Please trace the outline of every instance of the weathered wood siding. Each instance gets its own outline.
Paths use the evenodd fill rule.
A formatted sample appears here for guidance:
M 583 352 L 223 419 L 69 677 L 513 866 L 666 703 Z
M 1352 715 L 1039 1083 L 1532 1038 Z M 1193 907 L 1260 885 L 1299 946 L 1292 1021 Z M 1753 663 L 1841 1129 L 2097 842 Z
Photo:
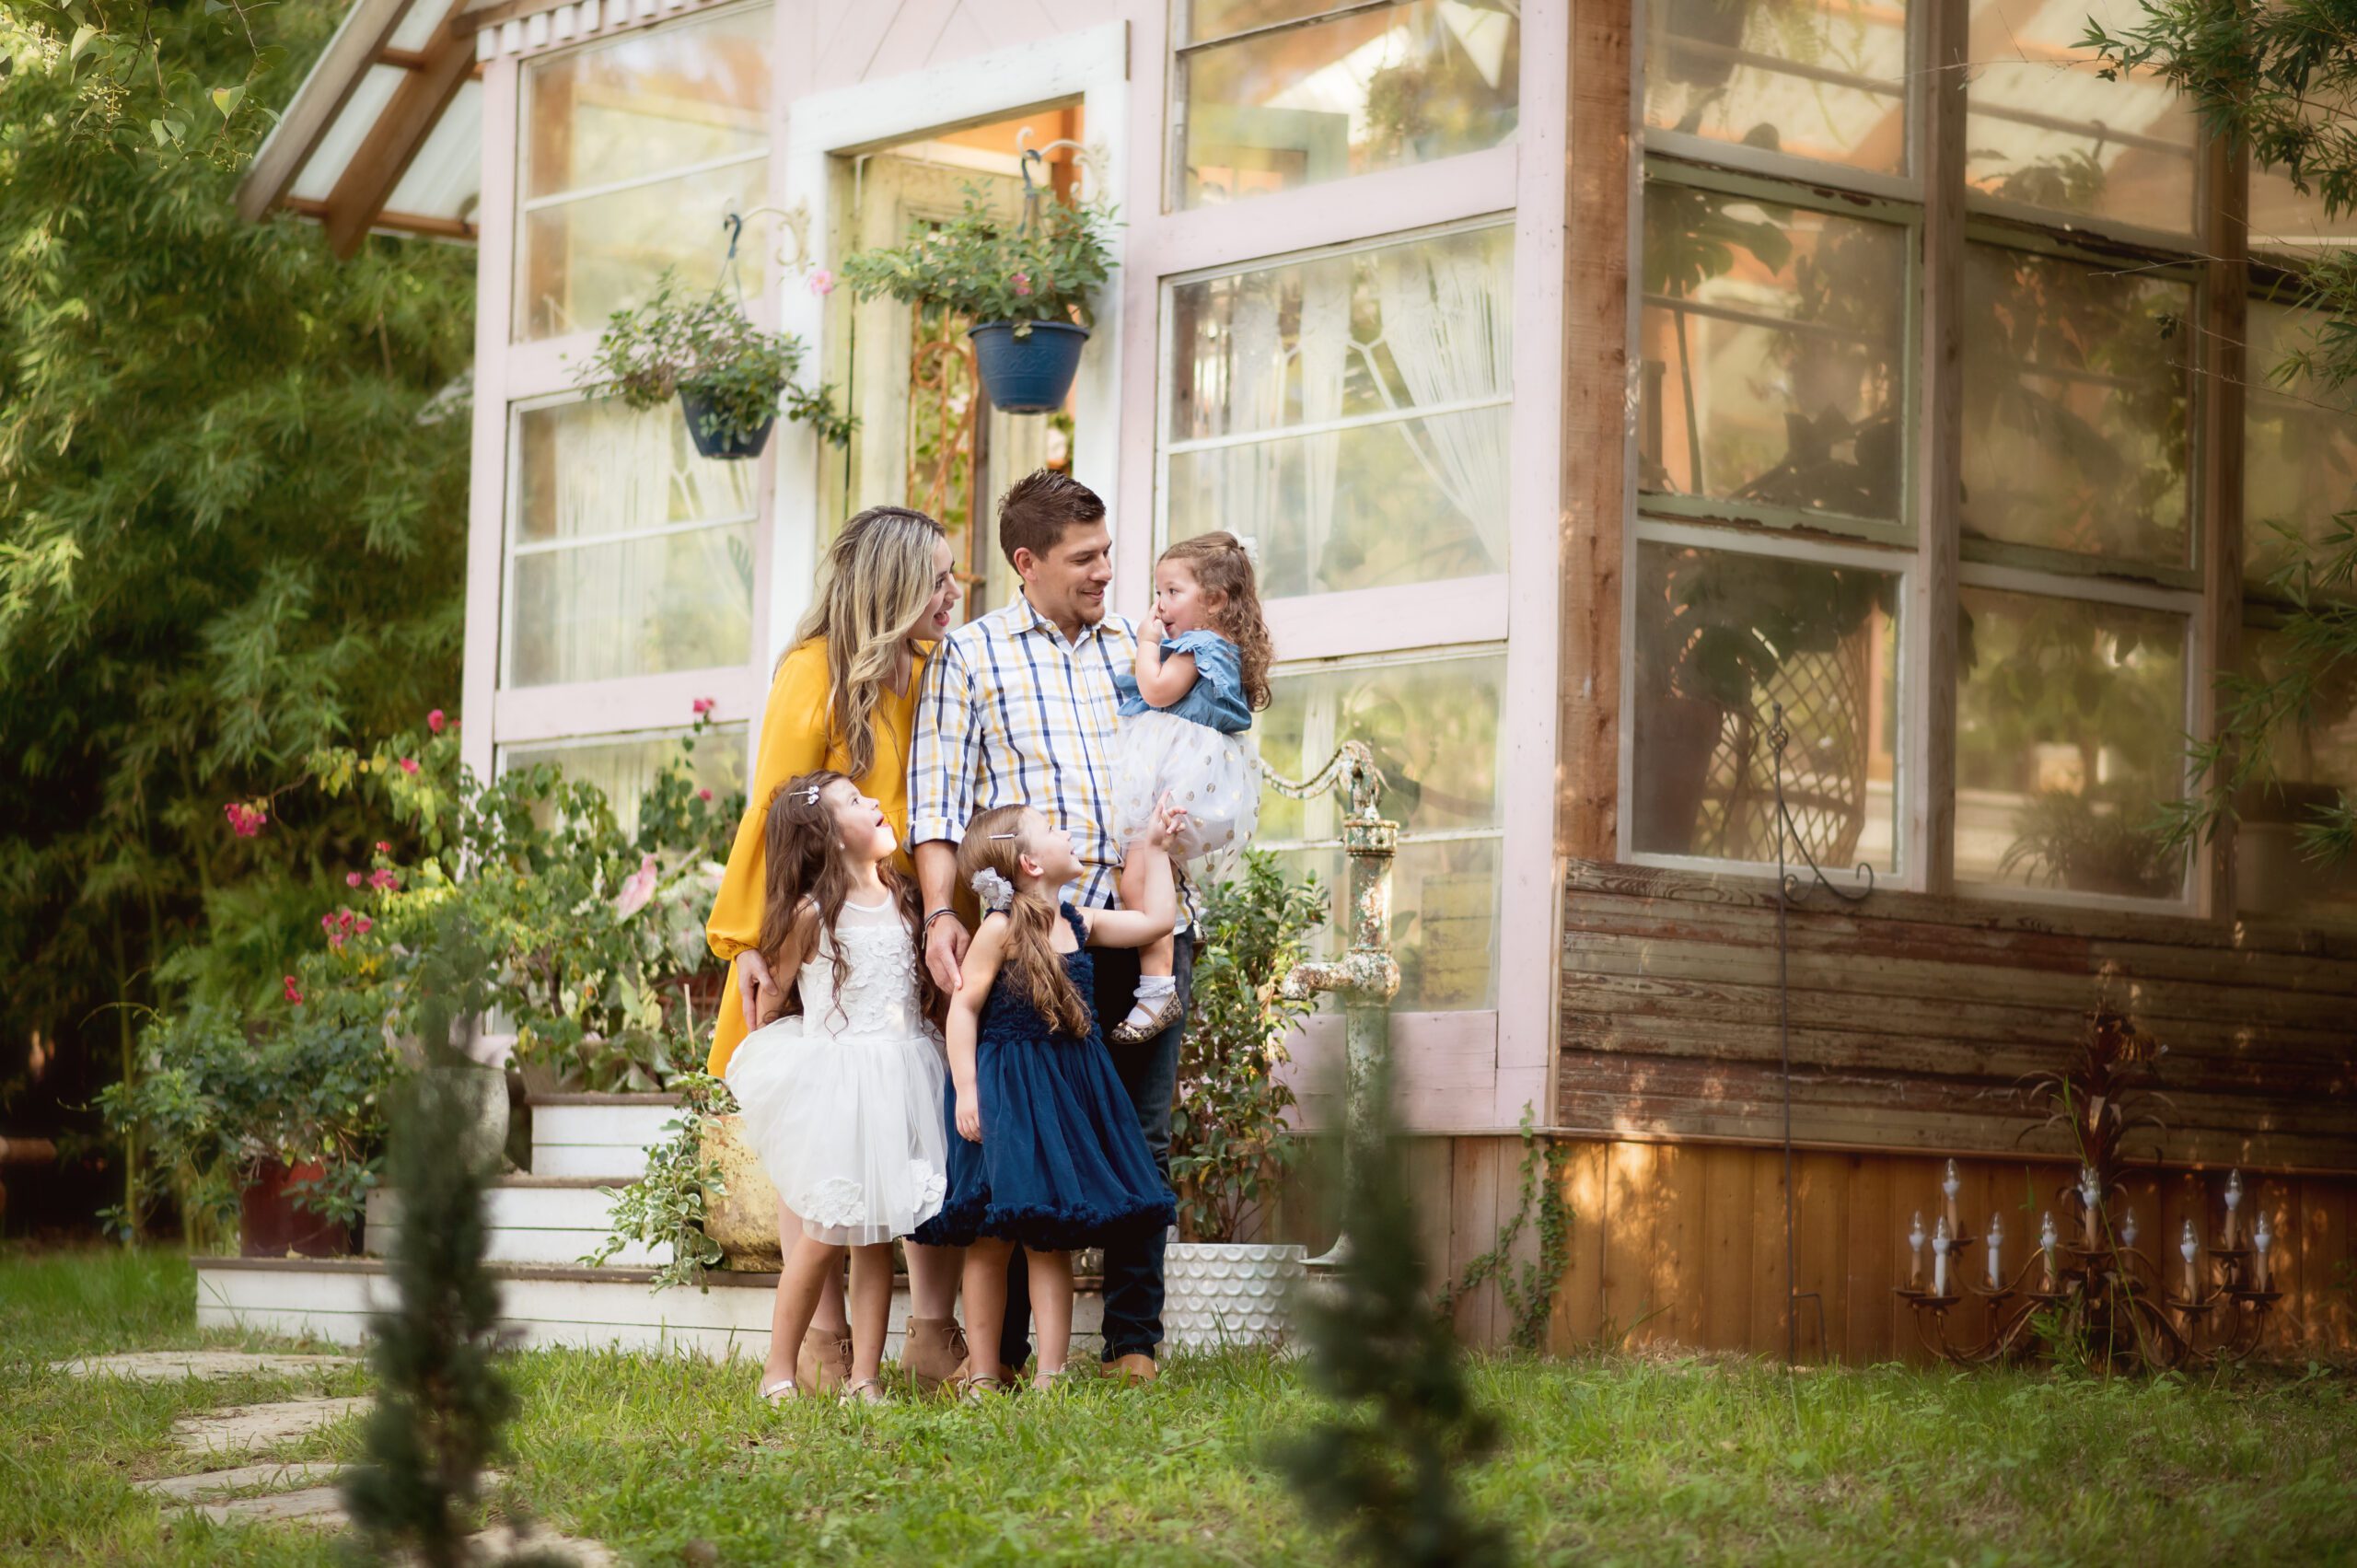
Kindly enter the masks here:
M 1786 1281 L 1782 1151 L 1697 1143 L 1667 1144 L 1573 1141 L 1564 1193 L 1571 1210 L 1570 1257 L 1554 1300 L 1549 1348 L 1560 1353 L 1627 1344 L 1783 1353 Z M 1907 1268 L 1904 1233 L 1913 1212 L 1934 1217 L 1944 1161 L 1931 1157 L 1804 1151 L 1795 1157 L 1794 1249 L 1798 1289 L 1818 1298 L 1800 1302 L 1797 1347 L 1803 1361 L 1928 1361 L 1908 1309 L 1894 1294 Z M 2267 1212 L 2280 1237 L 2275 1275 L 2283 1296 L 2267 1348 L 2278 1353 L 2346 1353 L 2357 1346 L 2350 1246 L 2357 1217 L 2357 1181 L 2325 1177 L 2264 1178 L 2248 1182 L 2245 1218 Z M 1960 1207 L 1970 1231 L 1983 1232 L 1992 1213 L 2004 1217 L 2009 1271 L 2027 1256 L 2040 1211 L 2061 1208 L 2059 1194 L 2074 1174 L 2067 1161 L 1959 1160 Z M 2223 1173 L 2142 1172 L 2124 1183 L 2139 1220 L 2141 1249 L 2175 1263 L 2174 1241 L 2189 1217 L 2206 1240 L 2219 1233 Z M 1960 1336 L 1985 1331 L 1985 1310 L 1974 1302 L 1956 1315 Z
M 1860 908 L 1821 898 L 1789 913 L 1794 1134 L 1806 1145 L 1996 1154 L 2070 1152 L 2066 1132 L 2029 1133 L 2017 1086 L 2023 1076 L 2066 1063 L 2098 1004 L 2119 1009 L 2167 1048 L 2159 1068 L 2168 1125 L 2154 1152 L 2169 1162 L 2357 1174 L 2357 938 L 2295 928 L 2156 915 L 2047 910 L 1880 891 Z M 1596 1137 L 1781 1137 L 1775 897 L 1766 881 L 1571 862 L 1565 886 L 1556 1126 Z

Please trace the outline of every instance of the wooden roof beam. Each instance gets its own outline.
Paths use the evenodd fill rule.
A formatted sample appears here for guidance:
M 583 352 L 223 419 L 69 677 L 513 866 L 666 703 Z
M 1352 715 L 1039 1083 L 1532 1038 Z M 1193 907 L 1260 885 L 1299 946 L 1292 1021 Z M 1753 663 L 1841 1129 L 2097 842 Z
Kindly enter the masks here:
M 238 190 L 237 207 L 242 220 L 257 222 L 288 192 L 319 142 L 346 105 L 369 65 L 386 51 L 406 11 L 408 0 L 356 0 L 306 81 L 305 87 L 320 87 L 319 92 L 300 91 L 262 146 Z
M 346 167 L 327 201 L 325 226 L 331 251 L 343 260 L 355 254 L 420 148 L 474 68 L 473 37 L 444 24 L 424 51 L 424 62 L 408 74 Z

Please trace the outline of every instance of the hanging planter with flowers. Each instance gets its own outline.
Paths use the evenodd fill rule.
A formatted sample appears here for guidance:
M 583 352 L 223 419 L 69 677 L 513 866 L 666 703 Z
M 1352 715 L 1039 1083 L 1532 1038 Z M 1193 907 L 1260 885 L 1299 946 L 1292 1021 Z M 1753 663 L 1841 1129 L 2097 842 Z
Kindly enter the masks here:
M 820 436 L 838 447 L 846 444 L 856 421 L 837 409 L 830 385 L 807 389 L 796 380 L 806 348 L 794 334 L 763 331 L 717 289 L 693 303 L 678 298 L 668 273 L 653 296 L 640 306 L 612 313 L 591 357 L 576 373 L 577 383 L 639 411 L 679 398 L 695 447 L 707 459 L 739 459 L 759 457 L 778 416 L 810 424 Z
M 1025 153 L 1023 213 L 1013 222 L 1003 216 L 990 190 L 970 182 L 961 215 L 944 224 L 919 224 L 901 246 L 859 252 L 843 261 L 842 277 L 863 299 L 887 296 L 922 309 L 939 309 L 968 321 L 983 389 L 994 406 L 1008 413 L 1051 413 L 1065 405 L 1094 318 L 1091 301 L 1109 278 L 1113 209 L 1100 203 L 1069 203 L 1056 200 L 1031 178 L 1039 153 Z

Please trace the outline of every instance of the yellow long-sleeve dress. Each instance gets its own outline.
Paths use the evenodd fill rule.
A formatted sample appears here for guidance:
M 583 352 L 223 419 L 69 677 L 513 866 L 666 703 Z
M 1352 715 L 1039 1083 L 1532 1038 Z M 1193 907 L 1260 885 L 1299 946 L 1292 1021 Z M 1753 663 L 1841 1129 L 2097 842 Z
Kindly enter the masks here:
M 820 768 L 846 770 L 849 759 L 830 718 L 826 642 L 813 638 L 790 650 L 775 674 L 765 709 L 752 786 L 706 929 L 711 951 L 730 964 L 706 1070 L 719 1076 L 746 1034 L 734 958 L 758 945 L 762 917 L 766 866 L 764 823 L 773 792 L 795 776 Z M 906 876 L 914 874 L 905 843 L 908 822 L 908 759 L 919 679 L 930 645 L 923 646 L 913 661 L 903 691 L 883 691 L 875 712 L 875 760 L 869 773 L 854 782 L 878 802 L 903 842 L 893 857 L 893 866 Z

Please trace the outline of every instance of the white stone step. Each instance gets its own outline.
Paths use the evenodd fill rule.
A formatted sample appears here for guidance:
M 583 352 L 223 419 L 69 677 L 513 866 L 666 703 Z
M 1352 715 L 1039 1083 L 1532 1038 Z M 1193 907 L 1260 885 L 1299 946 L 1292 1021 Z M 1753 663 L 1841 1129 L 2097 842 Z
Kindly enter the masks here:
M 486 1259 L 498 1263 L 575 1265 L 600 1247 L 609 1232 L 610 1210 L 628 1180 L 597 1177 L 550 1177 L 535 1175 L 502 1178 L 486 1191 Z M 363 1249 L 372 1258 L 389 1255 L 400 1214 L 399 1194 L 383 1189 L 369 1195 Z M 608 1260 L 621 1267 L 652 1268 L 668 1260 L 669 1248 L 652 1249 L 632 1242 Z
M 701 1352 L 715 1356 L 766 1357 L 775 1274 L 709 1272 L 706 1290 L 681 1287 L 654 1292 L 649 1269 L 495 1265 L 502 1290 L 502 1319 L 517 1330 L 521 1344 Z M 315 1335 L 332 1343 L 354 1345 L 365 1340 L 368 1314 L 389 1305 L 391 1281 L 381 1260 L 198 1258 L 197 1322 L 201 1328 L 234 1328 L 288 1336 Z M 1084 1281 L 1074 1306 L 1074 1348 L 1076 1357 L 1097 1354 L 1102 1302 L 1093 1281 Z M 896 1284 L 886 1355 L 897 1358 L 908 1307 L 905 1283 Z
M 628 1095 L 534 1095 L 530 1099 L 532 1143 L 531 1173 L 548 1177 L 605 1177 L 629 1180 L 644 1175 L 647 1148 L 668 1139 L 666 1125 L 677 1117 L 679 1104 L 676 1096 L 658 1094 Z

